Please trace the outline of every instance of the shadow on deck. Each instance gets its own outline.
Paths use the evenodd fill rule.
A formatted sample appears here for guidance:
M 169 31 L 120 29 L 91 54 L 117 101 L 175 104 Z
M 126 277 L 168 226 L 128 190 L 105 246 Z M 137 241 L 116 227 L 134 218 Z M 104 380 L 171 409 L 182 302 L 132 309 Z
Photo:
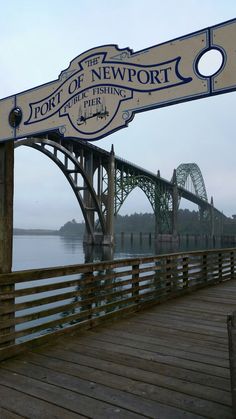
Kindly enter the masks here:
M 139 418 L 144 417 L 165 419 L 202 418 L 224 419 L 233 418 L 231 398 L 230 375 L 228 355 L 227 314 L 236 309 L 236 281 L 232 280 L 175 299 L 130 316 L 130 318 L 84 332 L 77 332 L 73 336 L 65 335 L 53 344 L 41 347 L 0 363 L 0 418 L 4 419 L 25 417 L 30 418 L 77 418 L 81 417 L 100 418 Z

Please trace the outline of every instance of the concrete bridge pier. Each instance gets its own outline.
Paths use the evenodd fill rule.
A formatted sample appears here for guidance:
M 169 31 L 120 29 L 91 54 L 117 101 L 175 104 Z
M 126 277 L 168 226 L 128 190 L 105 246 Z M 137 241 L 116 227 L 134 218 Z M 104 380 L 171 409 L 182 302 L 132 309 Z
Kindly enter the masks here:
M 160 208 L 160 196 L 158 192 L 157 182 L 156 181 L 155 188 L 155 205 L 154 209 L 155 221 L 155 239 L 157 239 L 159 234 L 161 234 L 161 220 L 160 213 L 161 215 Z M 160 170 L 158 170 L 157 174 L 157 178 L 161 179 L 160 178 Z
M 98 201 L 104 205 L 104 218 L 105 223 L 103 231 L 96 226 L 95 213 L 91 196 L 85 187 L 84 196 L 84 204 L 88 217 L 90 228 L 90 233 L 86 227 L 86 230 L 83 241 L 84 245 L 91 245 L 114 246 L 114 211 L 115 189 L 115 157 L 113 144 L 111 150 L 106 168 L 107 174 L 107 192 L 103 191 L 102 187 L 101 170 L 102 172 L 101 163 L 95 168 L 92 154 L 86 161 L 86 165 L 85 170 L 88 176 L 90 183 L 94 185 L 94 179 L 93 179 L 96 168 L 98 169 L 98 176 L 97 183 L 98 181 L 97 195 Z
M 214 206 L 213 197 L 211 197 L 211 201 L 210 204 L 211 202 L 210 213 L 210 235 L 212 239 L 215 233 L 215 223 L 214 210 Z
M 176 173 L 176 169 L 174 169 L 173 174 L 172 183 L 173 181 L 172 200 L 172 236 L 174 240 L 177 236 L 177 225 L 178 207 L 178 190 Z
M 113 145 L 112 144 L 108 166 L 108 182 L 107 205 L 106 226 L 106 230 L 104 236 L 103 234 L 103 239 L 102 244 L 105 245 L 113 246 L 114 244 L 114 211 L 115 189 L 115 157 Z

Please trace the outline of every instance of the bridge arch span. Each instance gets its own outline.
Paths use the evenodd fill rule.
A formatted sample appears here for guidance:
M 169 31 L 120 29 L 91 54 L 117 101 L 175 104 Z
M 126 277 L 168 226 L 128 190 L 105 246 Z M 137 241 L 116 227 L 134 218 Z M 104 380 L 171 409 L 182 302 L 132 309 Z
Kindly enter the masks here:
M 155 184 L 146 176 L 127 176 L 121 180 L 117 176 L 116 181 L 116 194 L 115 211 L 115 215 L 117 215 L 121 207 L 134 189 L 139 188 L 146 196 L 154 212 L 155 210 Z
M 205 186 L 205 184 L 201 171 L 199 167 L 196 163 L 182 163 L 177 167 L 176 172 L 177 185 L 183 188 L 185 188 L 187 180 L 190 177 L 192 181 L 193 187 L 194 185 L 195 194 L 200 198 L 205 201 L 207 201 L 207 194 Z
M 22 146 L 27 146 L 39 151 L 51 159 L 61 170 L 67 179 L 76 197 L 82 211 L 85 222 L 87 233 L 91 235 L 93 241 L 95 241 L 94 232 L 94 224 L 90 216 L 90 212 L 96 213 L 98 218 L 97 225 L 104 235 L 106 231 L 104 215 L 98 201 L 98 197 L 93 187 L 93 183 L 88 174 L 88 170 L 84 167 L 85 163 L 82 158 L 80 162 L 76 157 L 76 154 L 71 150 L 69 150 L 57 142 L 47 139 L 24 139 L 16 142 L 15 144 L 15 148 Z M 64 162 L 59 156 L 59 153 L 64 158 Z M 85 204 L 89 202 L 90 208 Z M 79 183 L 79 174 L 81 178 Z M 87 193 L 87 199 L 84 198 Z M 81 196 L 83 192 L 84 196 Z
M 177 210 L 181 197 L 197 204 L 202 213 L 218 213 L 212 204 L 208 203 L 205 184 L 200 170 L 196 163 L 183 163 L 175 170 L 171 181 L 161 178 L 159 170 L 156 174 L 114 155 L 113 145 L 110 152 L 99 148 L 85 141 L 71 139 L 61 140 L 53 136 L 49 138 L 29 138 L 16 141 L 15 148 L 24 145 L 36 149 L 51 159 L 61 170 L 69 182 L 81 208 L 84 217 L 86 228 L 84 243 L 89 244 L 113 244 L 113 217 L 117 214 L 128 196 L 135 188 L 139 188 L 146 196 L 155 214 L 156 228 L 155 233 L 177 234 Z M 186 187 L 189 176 L 194 188 L 194 193 Z
M 142 174 L 138 174 L 138 171 L 131 172 L 123 170 L 118 166 L 116 170 L 115 188 L 116 186 L 115 199 L 115 215 L 117 215 L 121 207 L 127 198 L 134 189 L 139 188 L 146 196 L 151 206 L 156 218 L 156 223 L 166 231 L 171 231 L 171 224 L 170 215 L 172 208 L 172 201 L 171 190 L 163 184 L 160 178 Z

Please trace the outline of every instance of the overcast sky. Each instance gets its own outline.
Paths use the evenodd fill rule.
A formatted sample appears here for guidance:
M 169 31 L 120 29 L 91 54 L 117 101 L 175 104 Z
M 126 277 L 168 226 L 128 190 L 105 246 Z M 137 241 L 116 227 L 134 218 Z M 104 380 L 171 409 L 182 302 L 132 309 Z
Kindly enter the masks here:
M 98 0 L 83 1 L 77 0 L 42 0 L 38 1 L 26 0 L 0 0 L 1 9 L 0 20 L 1 47 L 0 86 L 0 98 L 5 97 L 51 81 L 56 79 L 63 69 L 67 68 L 71 60 L 88 49 L 105 44 L 116 44 L 121 48 L 130 47 L 134 52 L 236 17 L 236 0 L 184 0 L 163 2 L 158 0 Z M 128 127 L 94 143 L 97 146 L 109 150 L 113 143 L 116 155 L 155 172 L 159 169 L 163 178 L 170 179 L 175 168 L 181 163 L 196 162 L 201 169 L 209 198 L 213 196 L 215 206 L 229 216 L 236 213 L 236 153 L 235 118 L 236 92 L 209 98 L 176 105 L 138 114 Z M 82 216 L 76 200 L 66 180 L 55 164 L 39 153 L 26 147 L 19 147 L 15 153 L 14 223 L 16 227 L 29 228 L 57 228 L 73 218 L 81 222 Z M 120 214 L 151 211 L 151 207 L 142 191 L 131 193 Z

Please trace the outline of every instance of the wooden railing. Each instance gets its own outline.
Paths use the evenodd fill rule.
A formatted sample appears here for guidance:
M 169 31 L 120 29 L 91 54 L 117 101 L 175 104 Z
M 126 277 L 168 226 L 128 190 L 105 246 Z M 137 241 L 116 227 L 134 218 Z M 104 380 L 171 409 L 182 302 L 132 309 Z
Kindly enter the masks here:
M 215 250 L 190 252 L 156 256 L 77 265 L 15 272 L 0 275 L 0 360 L 12 355 L 28 347 L 46 342 L 51 338 L 66 332 L 72 333 L 75 329 L 88 329 L 104 321 L 110 321 L 146 307 L 204 286 L 235 278 L 236 248 Z
M 228 314 L 227 319 L 228 338 L 229 348 L 230 373 L 231 383 L 231 393 L 232 399 L 233 417 L 236 417 L 236 312 L 235 310 L 232 314 Z

